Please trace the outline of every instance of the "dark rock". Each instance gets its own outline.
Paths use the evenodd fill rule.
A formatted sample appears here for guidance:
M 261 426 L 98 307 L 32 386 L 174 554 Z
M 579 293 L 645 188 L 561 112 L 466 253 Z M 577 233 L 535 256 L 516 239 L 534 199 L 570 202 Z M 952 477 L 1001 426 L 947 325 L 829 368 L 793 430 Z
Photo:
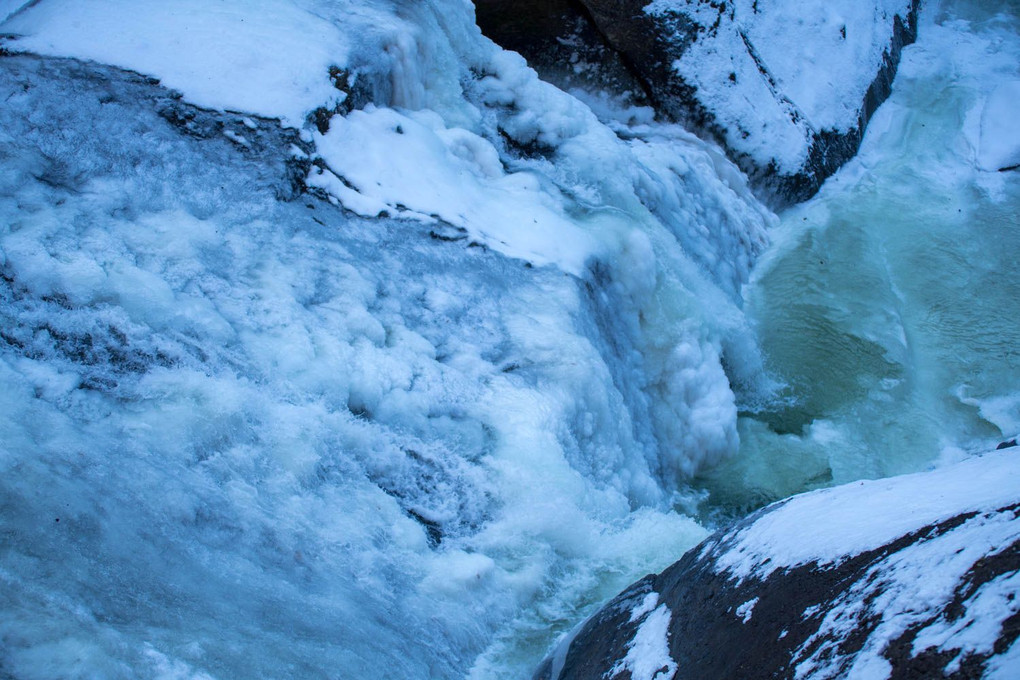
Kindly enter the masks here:
M 587 7 L 577 0 L 524 0 L 517 2 L 502 0 L 476 0 L 476 18 L 486 35 L 505 48 L 519 52 L 548 80 L 565 90 L 579 88 L 595 92 L 606 91 L 621 96 L 628 103 L 644 105 L 649 102 L 643 79 L 633 69 L 626 56 L 614 47 L 607 36 L 598 29 Z
M 627 643 L 633 639 L 641 620 L 631 621 L 631 613 L 654 589 L 655 575 L 648 575 L 630 587 L 607 604 L 585 623 L 581 634 L 577 639 L 583 639 L 583 653 L 572 645 L 566 656 L 553 654 L 544 661 L 534 676 L 534 680 L 554 680 L 558 678 L 600 678 L 611 666 L 605 666 L 607 660 L 615 660 L 625 657 Z

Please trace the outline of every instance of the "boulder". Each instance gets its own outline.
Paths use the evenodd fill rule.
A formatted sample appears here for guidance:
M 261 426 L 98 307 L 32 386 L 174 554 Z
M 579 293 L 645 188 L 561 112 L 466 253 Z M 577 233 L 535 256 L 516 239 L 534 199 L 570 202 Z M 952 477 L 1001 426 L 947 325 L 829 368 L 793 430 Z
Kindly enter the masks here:
M 677 121 L 720 144 L 750 177 L 762 196 L 777 206 L 806 199 L 857 150 L 869 118 L 888 95 L 902 48 L 916 38 L 918 0 L 849 0 L 794 2 L 784 0 L 558 0 L 548 3 L 477 0 L 477 21 L 485 33 L 505 47 L 521 52 L 544 77 L 561 86 L 605 91 L 630 104 L 651 104 L 664 119 Z
M 711 537 L 660 574 L 644 577 L 588 619 L 543 662 L 535 680 L 729 678 L 1007 678 L 1020 674 L 1020 492 L 1020 458 L 1014 450 L 1004 449 L 930 472 L 882 480 L 860 482 L 797 496 L 767 507 Z

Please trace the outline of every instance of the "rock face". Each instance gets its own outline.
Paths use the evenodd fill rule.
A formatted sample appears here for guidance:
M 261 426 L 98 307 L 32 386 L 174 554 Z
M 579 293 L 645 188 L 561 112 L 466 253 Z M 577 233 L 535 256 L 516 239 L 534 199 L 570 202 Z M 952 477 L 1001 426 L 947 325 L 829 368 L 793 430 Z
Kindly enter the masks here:
M 598 28 L 584 5 L 575 0 L 523 0 L 516 2 L 501 0 L 475 0 L 477 21 L 485 33 L 505 48 L 520 52 L 547 79 L 566 89 L 577 87 L 591 90 L 606 89 L 642 103 L 647 102 L 639 76 L 625 60 L 625 56 Z
M 668 680 L 672 678 L 1007 678 L 1020 674 L 1020 503 L 1020 456 L 1007 449 L 932 472 L 885 480 L 862 482 L 802 495 L 770 506 L 709 539 L 659 575 L 646 576 L 600 610 L 545 660 L 535 680 L 617 678 Z
M 915 39 L 918 0 L 884 0 L 792 3 L 778 0 L 654 0 L 558 0 L 554 2 L 477 0 L 476 9 L 479 26 L 498 43 L 522 53 L 542 75 L 558 85 L 607 92 L 630 104 L 651 104 L 658 114 L 682 123 L 720 143 L 752 179 L 762 195 L 779 204 L 806 199 L 856 151 L 871 115 L 888 95 L 902 47 Z

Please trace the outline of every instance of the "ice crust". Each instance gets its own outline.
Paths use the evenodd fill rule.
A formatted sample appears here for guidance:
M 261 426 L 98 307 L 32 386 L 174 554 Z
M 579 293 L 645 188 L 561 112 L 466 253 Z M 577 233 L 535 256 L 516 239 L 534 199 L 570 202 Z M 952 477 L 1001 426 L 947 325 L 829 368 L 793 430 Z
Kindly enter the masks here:
M 147 105 L 153 86 L 105 71 L 11 57 L 4 59 L 3 162 L 0 184 L 3 354 L 0 358 L 4 542 L 1 579 L 5 669 L 27 678 L 84 670 L 110 677 L 156 676 L 164 669 L 223 677 L 320 673 L 331 667 L 369 676 L 383 663 L 398 677 L 462 677 L 502 630 L 528 629 L 519 608 L 538 610 L 543 622 L 572 620 L 577 601 L 599 600 L 632 574 L 665 561 L 705 535 L 697 523 L 670 510 L 668 494 L 653 469 L 655 447 L 641 393 L 624 326 L 594 327 L 583 282 L 552 267 L 532 268 L 493 252 L 435 240 L 419 220 L 360 219 L 316 198 L 280 203 L 280 147 L 258 150 L 277 124 L 227 117 L 248 138 L 250 149 L 220 135 L 204 139 L 182 135 Z M 609 562 L 621 573 L 606 583 L 591 574 Z

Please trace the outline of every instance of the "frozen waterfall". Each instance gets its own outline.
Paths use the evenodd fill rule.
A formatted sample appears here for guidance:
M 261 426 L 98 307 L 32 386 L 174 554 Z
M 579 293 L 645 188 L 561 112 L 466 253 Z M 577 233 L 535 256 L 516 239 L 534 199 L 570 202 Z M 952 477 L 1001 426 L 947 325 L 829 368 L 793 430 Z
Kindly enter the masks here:
M 926 9 L 919 44 L 907 49 L 893 96 L 871 125 L 862 153 L 811 201 L 777 217 L 755 199 L 744 178 L 716 147 L 642 109 L 575 97 L 540 80 L 521 58 L 482 38 L 466 0 L 177 0 L 0 1 L 0 506 L 0 676 L 150 678 L 316 677 L 461 678 L 527 677 L 558 636 L 635 578 L 668 565 L 722 520 L 807 487 L 930 467 L 1020 431 L 1016 360 L 1020 191 L 1015 172 L 990 167 L 1020 163 L 1007 105 L 1020 80 L 1017 17 L 957 3 Z

